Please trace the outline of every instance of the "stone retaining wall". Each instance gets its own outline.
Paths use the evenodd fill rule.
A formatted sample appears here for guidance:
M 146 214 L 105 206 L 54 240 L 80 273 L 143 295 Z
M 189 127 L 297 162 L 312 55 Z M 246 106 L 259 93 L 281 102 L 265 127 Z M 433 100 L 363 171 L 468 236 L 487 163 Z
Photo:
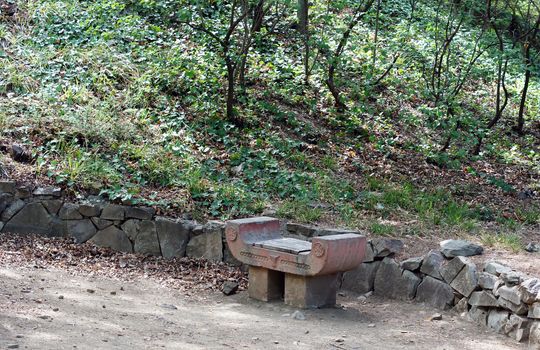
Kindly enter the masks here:
M 369 293 L 389 298 L 403 300 L 413 300 L 444 310 L 453 309 L 461 315 L 476 323 L 513 338 L 520 342 L 529 342 L 529 349 L 540 349 L 540 280 L 526 275 L 496 262 L 488 262 L 481 268 L 463 256 L 447 257 L 437 250 L 432 250 L 424 256 L 409 259 L 398 263 L 392 256 L 400 250 L 399 241 L 381 238 L 372 240 L 368 246 L 368 255 L 366 261 L 355 270 L 347 272 L 343 275 L 342 288 L 364 294 Z
M 36 188 L 20 187 L 11 181 L 0 181 L 0 232 L 20 234 L 36 234 L 53 237 L 72 237 L 77 243 L 92 242 L 99 246 L 107 247 L 124 252 L 131 252 L 168 258 L 189 256 L 216 261 L 223 261 L 234 264 L 239 263 L 231 255 L 224 241 L 224 222 L 211 221 L 204 225 L 199 225 L 196 221 L 176 219 L 156 215 L 154 208 L 127 206 L 108 203 L 97 197 L 89 198 L 78 203 L 65 202 L 61 189 L 40 187 Z
M 403 243 L 398 239 L 376 238 L 369 242 L 365 260 L 357 269 L 344 273 L 342 280 L 342 288 L 364 294 L 371 293 L 390 298 L 404 300 L 414 300 L 441 309 L 453 309 L 477 323 L 512 337 L 521 342 L 529 341 L 531 349 L 540 349 L 540 280 L 525 275 L 495 262 L 488 263 L 481 269 L 465 257 L 444 255 L 439 251 L 431 251 L 424 256 L 408 259 L 399 263 L 392 257 L 403 249 Z M 0 232 L 51 236 L 71 237 L 79 243 L 90 242 L 124 252 L 131 252 L 168 258 L 186 256 L 224 262 L 231 264 L 240 264 L 229 251 L 224 236 L 224 223 L 216 221 L 201 225 L 194 221 L 157 216 L 153 208 L 128 206 L 108 203 L 98 198 L 89 198 L 78 203 L 65 201 L 60 188 L 35 188 L 19 187 L 13 181 L 0 181 Z M 352 232 L 288 223 L 283 226 L 284 235 L 307 239 L 318 236 Z

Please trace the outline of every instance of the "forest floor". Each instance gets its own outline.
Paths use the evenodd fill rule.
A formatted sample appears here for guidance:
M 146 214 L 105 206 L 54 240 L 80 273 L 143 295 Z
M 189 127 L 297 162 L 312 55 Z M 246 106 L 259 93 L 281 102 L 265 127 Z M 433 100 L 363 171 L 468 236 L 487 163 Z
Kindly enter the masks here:
M 373 296 L 364 299 L 350 292 L 340 293 L 337 308 L 301 311 L 305 319 L 296 319 L 292 316 L 296 310 L 280 302 L 264 303 L 248 299 L 241 273 L 232 268 L 228 270 L 222 265 L 209 265 L 192 273 L 192 278 L 178 278 L 173 272 L 151 273 L 152 263 L 141 257 L 111 253 L 112 256 L 93 254 L 92 261 L 77 263 L 77 256 L 70 262 L 69 257 L 74 254 L 60 244 L 44 243 L 38 252 L 50 251 L 49 255 L 28 255 L 25 248 L 14 250 L 10 240 L 3 239 L 0 252 L 0 349 L 22 348 L 29 349 L 123 349 L 128 347 L 132 349 L 164 348 L 169 349 L 292 349 L 523 349 L 527 347 L 477 326 L 450 311 L 442 313 L 442 320 L 430 320 L 431 316 L 439 311 L 421 305 L 381 299 Z M 231 275 L 241 282 L 241 292 L 232 296 L 225 296 L 216 289 L 220 279 L 231 279 Z M 186 260 L 177 264 L 193 269 L 193 264 Z M 167 270 L 163 264 L 159 269 Z

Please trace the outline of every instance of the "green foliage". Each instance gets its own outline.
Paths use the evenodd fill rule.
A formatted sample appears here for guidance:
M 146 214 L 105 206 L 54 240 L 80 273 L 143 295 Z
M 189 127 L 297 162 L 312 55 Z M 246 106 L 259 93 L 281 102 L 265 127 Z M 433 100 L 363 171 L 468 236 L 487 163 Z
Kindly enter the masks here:
M 445 5 L 439 15 L 433 2 L 418 2 L 413 12 L 411 2 L 385 1 L 377 19 L 375 8 L 368 11 L 348 38 L 347 49 L 333 62 L 331 57 L 351 20 L 352 8 L 360 4 L 353 1 L 314 2 L 310 8 L 310 87 L 304 86 L 304 37 L 290 27 L 295 21 L 295 1 L 272 2 L 259 33 L 250 33 L 244 21 L 230 37 L 230 49 L 225 52 L 221 41 L 226 38 L 232 12 L 237 17 L 244 12 L 229 1 L 150 0 L 103 0 L 91 1 L 57 0 L 34 1 L 18 0 L 19 15 L 0 25 L 0 134 L 31 146 L 36 156 L 36 170 L 75 191 L 95 190 L 113 199 L 158 203 L 165 207 L 179 207 L 209 216 L 225 218 L 258 214 L 269 204 L 279 203 L 278 215 L 307 223 L 337 217 L 346 225 L 356 225 L 359 220 L 399 216 L 441 226 L 450 225 L 473 231 L 478 220 L 499 220 L 504 227 L 514 225 L 483 209 L 462 204 L 449 190 L 425 189 L 407 182 L 389 181 L 372 175 L 372 165 L 357 154 L 379 152 L 383 164 L 402 150 L 418 152 L 439 167 L 458 170 L 473 160 L 491 156 L 508 163 L 520 163 L 538 169 L 540 154 L 531 146 L 535 141 L 531 134 L 518 145 L 497 129 L 485 130 L 485 121 L 491 117 L 494 73 L 500 54 L 490 46 L 494 33 L 483 33 L 473 6 L 462 11 Z M 442 30 L 436 21 L 453 14 L 464 17 L 463 25 L 455 37 L 441 86 L 426 86 L 426 77 L 434 62 L 435 44 L 441 40 Z M 223 103 L 227 72 L 227 57 L 235 65 L 245 59 L 246 84 L 235 94 L 236 111 L 243 121 L 242 128 L 226 120 Z M 347 100 L 347 112 L 336 111 L 325 83 L 329 63 L 337 64 L 336 81 Z M 509 50 L 508 87 L 514 96 L 521 91 L 523 66 L 519 49 Z M 540 97 L 538 75 L 534 74 L 527 106 L 529 126 L 538 113 Z M 510 194 L 517 190 L 502 178 L 477 172 L 484 181 Z M 464 66 L 476 48 L 473 38 L 481 38 L 482 57 L 465 77 Z M 519 224 L 538 224 L 538 209 L 517 212 Z M 485 138 L 485 153 L 473 159 L 469 152 L 480 134 Z M 374 234 L 393 234 L 397 228 L 374 221 L 370 228 Z M 246 53 L 242 45 L 247 34 L 252 35 L 251 49 Z M 507 109 L 508 116 L 515 114 L 518 105 L 512 100 Z M 462 92 L 451 95 L 452 87 L 463 82 Z M 441 146 L 449 138 L 449 148 L 441 152 Z M 163 191 L 174 195 L 162 199 Z M 378 42 L 373 40 L 377 24 Z

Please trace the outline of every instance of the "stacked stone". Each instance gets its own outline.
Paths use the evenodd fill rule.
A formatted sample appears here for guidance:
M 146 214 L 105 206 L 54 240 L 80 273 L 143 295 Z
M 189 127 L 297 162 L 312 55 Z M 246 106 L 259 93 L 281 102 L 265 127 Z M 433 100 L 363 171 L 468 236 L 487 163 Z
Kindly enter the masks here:
M 497 332 L 510 336 L 521 342 L 529 341 L 531 349 L 540 349 L 540 280 L 536 278 L 528 278 L 510 268 L 495 262 L 487 263 L 484 269 L 479 271 L 476 265 L 466 257 L 483 253 L 482 247 L 465 241 L 453 240 L 441 242 L 441 249 L 428 252 L 425 256 L 407 259 L 398 264 L 393 255 L 399 253 L 404 244 L 392 239 L 378 238 L 369 242 L 366 259 L 356 270 L 346 272 L 343 277 L 342 288 L 364 294 L 372 292 L 376 295 L 399 300 L 414 300 L 441 309 L 454 309 L 462 315 Z
M 148 207 L 138 207 L 108 203 L 96 197 L 91 197 L 79 203 L 72 203 L 65 201 L 61 188 L 45 187 L 31 188 L 18 186 L 12 181 L 0 181 L 0 232 L 19 234 L 36 234 L 51 237 L 71 237 L 78 243 L 91 242 L 99 246 L 111 248 L 118 251 L 131 252 L 168 258 L 188 256 L 232 263 L 237 263 L 224 243 L 224 223 L 214 221 L 201 226 L 194 221 L 175 219 L 156 215 L 155 209 Z

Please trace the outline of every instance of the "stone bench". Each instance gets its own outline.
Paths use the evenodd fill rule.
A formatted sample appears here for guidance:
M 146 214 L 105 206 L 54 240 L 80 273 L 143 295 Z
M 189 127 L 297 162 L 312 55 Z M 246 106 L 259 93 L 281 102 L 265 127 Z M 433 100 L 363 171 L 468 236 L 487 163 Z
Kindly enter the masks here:
M 366 239 L 363 235 L 349 233 L 312 238 L 312 242 L 283 237 L 279 220 L 267 217 L 257 217 L 229 221 L 226 226 L 226 239 L 229 247 L 235 258 L 249 266 L 249 284 L 248 288 L 249 296 L 257 300 L 266 301 L 284 298 L 285 303 L 292 306 L 304 308 L 314 308 L 335 305 L 340 273 L 356 268 L 363 261 L 366 245 Z

